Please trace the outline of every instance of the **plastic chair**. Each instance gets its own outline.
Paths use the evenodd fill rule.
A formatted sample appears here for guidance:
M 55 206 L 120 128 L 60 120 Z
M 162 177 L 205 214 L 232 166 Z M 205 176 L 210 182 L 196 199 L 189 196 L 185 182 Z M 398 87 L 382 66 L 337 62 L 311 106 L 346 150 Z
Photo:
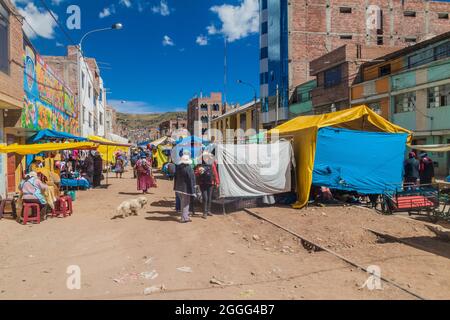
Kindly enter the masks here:
M 29 222 L 35 222 L 39 225 L 41 220 L 40 209 L 40 205 L 36 203 L 30 203 L 24 202 L 23 205 L 23 223 L 25 226 Z M 36 209 L 36 216 L 33 216 L 33 209 Z

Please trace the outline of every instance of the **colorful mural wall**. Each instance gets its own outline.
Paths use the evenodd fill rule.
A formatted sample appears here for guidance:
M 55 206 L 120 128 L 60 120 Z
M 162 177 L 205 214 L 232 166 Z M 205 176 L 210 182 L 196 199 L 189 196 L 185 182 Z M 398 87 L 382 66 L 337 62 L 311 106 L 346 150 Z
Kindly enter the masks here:
M 58 78 L 51 69 L 45 62 L 29 45 L 25 44 L 24 69 L 24 89 L 25 93 L 24 100 L 24 108 L 22 112 L 21 123 L 23 128 L 38 130 L 49 129 L 72 134 L 79 135 L 78 111 L 75 102 L 74 94 Z

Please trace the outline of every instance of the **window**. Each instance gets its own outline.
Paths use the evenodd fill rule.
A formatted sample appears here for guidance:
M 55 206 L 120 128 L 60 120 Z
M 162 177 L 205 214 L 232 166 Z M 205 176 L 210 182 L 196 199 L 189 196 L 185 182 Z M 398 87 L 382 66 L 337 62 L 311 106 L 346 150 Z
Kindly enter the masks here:
M 266 84 L 268 83 L 268 79 L 269 75 L 268 72 L 264 72 L 266 73 L 261 73 L 260 76 L 260 83 L 261 85 Z
M 101 112 L 99 112 L 99 121 L 100 125 L 103 125 L 103 113 Z
M 325 88 L 332 87 L 337 85 L 341 83 L 342 79 L 341 65 L 337 67 L 324 71 L 324 84 Z
M 202 104 L 200 108 L 201 108 L 201 111 L 208 111 L 208 105 L 206 104 Z
M 371 109 L 376 113 L 379 115 L 383 114 L 382 113 L 382 110 L 380 102 L 373 102 L 375 103 L 370 103 L 369 102 L 368 107 Z
M 217 104 L 213 104 L 212 108 L 213 106 L 213 111 L 220 111 L 220 106 Z
M 91 84 L 88 84 L 88 97 L 91 98 L 91 91 L 92 89 Z
M 416 92 L 411 92 L 403 94 L 402 94 L 395 96 L 394 100 L 395 106 L 395 113 L 415 112 L 416 108 Z
M 444 85 L 435 87 L 428 89 L 428 102 L 427 107 L 430 108 L 437 108 L 441 107 L 450 106 L 450 85 Z
M 92 113 L 89 113 L 89 117 L 88 121 L 90 129 L 92 126 Z
M 416 17 L 416 12 L 414 11 L 404 11 L 404 16 L 407 17 Z
M 379 77 L 381 77 L 391 74 L 391 66 L 389 63 L 388 65 L 382 66 L 379 68 Z
M 7 73 L 9 73 L 9 13 L 0 1 L 0 71 Z
M 268 47 L 263 47 L 265 48 L 261 48 L 261 52 L 260 57 L 261 59 L 265 59 L 268 58 Z
M 438 19 L 443 19 L 448 20 L 449 18 L 449 13 L 438 13 Z
M 384 44 L 384 40 L 383 36 L 377 36 L 377 45 L 382 45 Z
M 435 60 L 438 60 L 450 57 L 450 40 L 449 42 L 442 44 L 438 46 L 434 49 Z
M 340 13 L 351 14 L 352 12 L 352 8 L 350 7 L 340 7 Z
M 345 40 L 351 40 L 352 39 L 352 35 L 340 35 L 340 39 Z
M 83 124 L 86 120 L 86 107 L 83 106 L 83 111 L 82 116 L 83 114 L 83 120 L 82 118 L 83 122 Z
M 81 82 L 81 86 L 83 90 L 85 87 L 85 75 L 83 71 L 82 73 Z
M 268 0 L 261 0 L 261 10 L 264 10 L 268 8 Z
M 261 34 L 267 34 L 268 32 L 268 22 L 263 22 L 261 25 Z
M 410 43 L 415 43 L 417 42 L 417 38 L 415 37 L 405 37 L 405 42 Z

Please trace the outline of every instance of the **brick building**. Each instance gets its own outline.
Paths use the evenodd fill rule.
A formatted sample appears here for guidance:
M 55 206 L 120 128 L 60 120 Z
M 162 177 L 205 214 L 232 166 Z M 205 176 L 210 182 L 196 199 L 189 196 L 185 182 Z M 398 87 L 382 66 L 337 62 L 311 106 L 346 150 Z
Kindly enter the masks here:
M 327 113 L 337 111 L 350 107 L 350 89 L 353 84 L 358 81 L 358 72 L 361 65 L 365 62 L 370 61 L 376 58 L 395 51 L 396 47 L 372 46 L 368 46 L 356 44 L 347 44 L 317 59 L 313 60 L 310 64 L 310 75 L 316 77 L 316 87 L 311 91 L 312 105 L 312 113 L 317 114 Z
M 173 132 L 179 129 L 187 129 L 187 120 L 182 119 L 179 119 L 175 120 L 170 120 L 160 123 L 159 127 L 159 131 L 161 136 L 170 136 L 174 133 Z
M 422 41 L 449 30 L 450 26 L 449 19 L 450 3 L 418 0 L 330 0 L 260 0 L 260 86 L 262 102 L 262 122 L 269 128 L 275 120 L 286 120 L 288 116 L 288 105 L 297 86 L 312 79 L 308 63 L 346 44 L 355 44 L 393 47 L 406 46 Z
M 222 115 L 222 94 L 219 92 L 212 92 L 209 97 L 201 95 L 198 97 L 191 99 L 188 104 L 187 111 L 187 128 L 192 135 L 196 134 L 197 135 L 204 134 L 210 126 L 210 120 L 214 119 Z M 198 125 L 198 129 L 194 127 L 196 123 L 202 125 Z
M 23 98 L 24 94 L 23 81 L 24 77 L 23 58 L 24 53 L 23 44 L 23 33 L 22 29 L 23 21 L 16 9 L 10 0 L 0 0 L 0 143 L 11 143 L 16 142 L 15 137 L 7 133 L 9 128 L 15 127 L 19 122 L 23 106 Z M 14 170 L 20 159 L 14 155 L 0 155 L 0 195 L 5 196 L 9 188 L 9 185 L 14 186 L 15 182 L 15 175 Z

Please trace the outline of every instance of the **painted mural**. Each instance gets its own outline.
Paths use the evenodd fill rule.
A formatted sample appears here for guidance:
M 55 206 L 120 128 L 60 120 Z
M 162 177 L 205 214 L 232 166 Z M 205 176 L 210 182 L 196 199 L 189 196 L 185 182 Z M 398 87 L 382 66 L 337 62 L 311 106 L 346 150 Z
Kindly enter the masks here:
M 22 112 L 21 122 L 22 127 L 36 130 L 49 129 L 72 134 L 79 135 L 78 113 L 76 106 L 74 97 L 70 90 L 63 84 L 40 56 L 36 54 L 32 48 L 25 44 L 24 69 L 24 89 L 25 93 L 24 100 L 24 108 Z

